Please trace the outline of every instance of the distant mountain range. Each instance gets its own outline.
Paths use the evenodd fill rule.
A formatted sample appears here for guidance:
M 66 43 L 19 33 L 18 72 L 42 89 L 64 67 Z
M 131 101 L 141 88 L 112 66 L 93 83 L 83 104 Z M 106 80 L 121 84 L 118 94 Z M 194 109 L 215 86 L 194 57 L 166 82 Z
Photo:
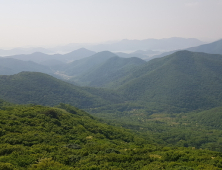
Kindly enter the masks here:
M 111 52 L 107 51 L 96 53 L 92 51 L 84 49 L 80 49 L 64 55 L 59 54 L 55 55 L 49 55 L 41 53 L 35 53 L 28 55 L 20 55 L 0 58 L 0 75 L 9 75 L 16 74 L 22 71 L 42 72 L 53 76 L 77 85 L 97 87 L 106 87 L 114 89 L 122 96 L 126 97 L 128 101 L 151 103 L 163 103 L 171 107 L 184 108 L 191 110 L 220 106 L 222 100 L 222 95 L 220 91 L 222 82 L 221 76 L 222 74 L 222 56 L 218 54 L 208 54 L 205 52 L 214 53 L 220 53 L 222 39 L 219 41 L 189 49 L 189 50 L 198 51 L 204 50 L 205 53 L 185 51 L 179 51 L 165 57 L 154 59 L 148 62 L 135 57 L 127 58 L 122 58 Z M 143 55 L 149 51 L 137 51 Z M 28 60 L 33 60 L 39 63 L 36 63 Z M 150 51 L 151 54 L 156 52 Z M 68 63 L 66 61 L 73 61 Z
M 22 71 L 32 71 L 46 73 L 54 76 L 63 80 L 65 80 L 77 85 L 85 86 L 102 87 L 116 87 L 123 84 L 126 82 L 129 73 L 133 73 L 135 69 L 137 69 L 146 63 L 145 61 L 140 59 L 134 56 L 147 56 L 147 54 L 153 55 L 159 51 L 143 50 L 138 50 L 133 53 L 128 54 L 126 53 L 114 53 L 107 51 L 96 53 L 86 49 L 82 48 L 63 55 L 59 54 L 51 55 L 40 53 L 35 53 L 27 55 L 19 55 L 4 57 L 0 58 L 1 59 L 0 70 L 0 75 L 10 75 L 18 73 Z M 203 45 L 193 48 L 189 48 L 189 50 L 201 51 L 201 49 L 205 49 L 204 52 L 219 53 L 221 48 L 222 40 L 212 43 Z M 165 53 L 165 55 L 169 55 L 175 51 L 170 51 L 172 52 Z M 163 57 L 164 55 L 163 53 L 162 56 L 152 56 L 155 57 Z M 123 83 L 121 79 L 125 79 Z M 28 62 L 29 60 L 34 62 Z M 141 75 L 139 73 L 137 76 Z M 125 58 L 118 57 L 120 56 Z
M 98 52 L 102 51 L 123 52 L 131 52 L 141 50 L 145 51 L 150 50 L 165 51 L 169 51 L 183 49 L 200 45 L 204 43 L 204 42 L 194 38 L 187 38 L 189 39 L 184 38 L 172 37 L 174 38 L 156 39 L 132 40 L 125 39 L 123 40 L 114 42 L 97 44 L 77 44 L 79 43 L 70 44 L 63 46 L 59 46 L 52 48 L 16 48 L 9 50 L 0 50 L 0 56 L 6 56 L 22 54 L 29 54 L 37 52 L 39 52 L 47 54 L 53 54 L 62 53 L 62 54 L 71 52 L 80 48 L 86 48 L 92 51 L 96 51 Z M 150 55 L 149 51 L 146 55 Z M 136 56 L 131 56 L 134 57 Z
M 69 82 L 83 86 L 96 86 L 101 87 L 108 86 L 114 80 L 118 77 L 122 77 L 131 69 L 142 64 L 146 63 L 147 62 L 139 58 L 134 57 L 128 58 L 122 58 L 118 57 L 115 53 L 112 53 L 108 51 L 104 51 L 95 54 L 89 57 L 84 58 L 84 59 L 73 61 L 73 62 L 61 65 L 56 65 L 58 66 L 51 67 L 59 78 L 69 80 Z
M 97 53 L 84 48 L 79 48 L 81 49 L 78 49 L 66 54 L 47 54 L 39 52 L 36 52 L 31 54 L 27 54 L 13 55 L 5 57 L 3 58 L 12 58 L 21 60 L 26 61 L 32 61 L 43 65 L 50 66 L 61 65 L 59 64 L 68 63 L 74 61 L 83 59 L 93 55 Z M 111 54 L 113 55 L 111 56 L 118 56 L 123 58 L 127 58 L 136 57 L 140 58 L 144 60 L 149 60 L 150 56 L 147 55 L 152 55 L 161 53 L 158 51 L 153 51 L 149 50 L 145 51 L 141 50 L 140 50 L 133 52 L 128 54 L 128 53 L 119 52 Z
M 35 71 L 50 74 L 60 78 L 71 79 L 69 78 L 75 77 L 75 80 L 79 78 L 78 76 L 83 75 L 88 74 L 88 72 L 97 69 L 101 64 L 105 63 L 109 59 L 113 57 L 117 57 L 116 63 L 119 68 L 116 70 L 120 70 L 120 67 L 123 67 L 124 62 L 127 61 L 125 64 L 130 63 L 133 65 L 130 58 L 128 61 L 127 58 L 119 58 L 117 54 L 107 51 L 96 53 L 92 51 L 85 49 L 81 48 L 70 53 L 62 55 L 60 54 L 50 55 L 42 53 L 37 52 L 32 54 L 21 55 L 17 55 L 5 57 L 0 57 L 0 75 L 9 75 L 16 74 L 22 71 Z M 134 56 L 129 54 L 125 54 L 125 57 L 129 57 Z M 136 59 L 143 62 L 146 62 L 138 58 Z M 118 62 L 122 63 L 119 66 Z M 136 60 L 132 60 L 133 61 L 137 62 Z M 137 65 L 137 63 L 134 64 Z M 118 67 L 113 67 L 116 68 Z
M 187 48 L 186 50 L 194 52 L 202 52 L 212 54 L 222 54 L 222 39 L 208 44 L 204 44 L 196 47 Z M 175 52 L 179 50 L 175 50 L 173 51 L 163 52 L 165 53 L 155 55 L 152 57 L 150 59 L 163 57 L 167 55 L 173 54 Z
M 131 102 L 139 104 L 145 107 L 153 106 L 155 105 L 159 107 L 164 104 L 170 108 L 174 108 L 178 111 L 190 111 L 200 109 L 208 109 L 222 105 L 222 55 L 201 53 L 186 51 L 179 51 L 171 55 L 146 62 L 138 58 L 120 58 L 109 52 L 104 52 L 98 53 L 92 56 L 67 65 L 62 73 L 71 76 L 71 80 L 80 84 L 98 87 L 109 87 L 113 88 L 112 92 L 100 89 L 77 87 L 41 73 L 22 73 L 12 76 L 1 76 L 0 86 L 1 86 L 0 98 L 13 102 L 25 103 L 50 104 L 51 105 L 62 102 L 74 104 L 81 108 L 102 106 L 115 103 L 124 104 Z
M 19 55 L 7 56 L 7 58 L 13 58 L 26 61 L 32 61 L 43 64 L 48 65 L 50 64 L 46 64 L 51 62 L 51 61 L 57 65 L 59 62 L 57 61 L 64 62 L 70 62 L 76 60 L 82 59 L 86 57 L 88 57 L 94 54 L 95 54 L 95 52 L 82 48 L 79 49 L 66 54 L 56 54 L 50 55 L 38 52 L 37 52 L 30 54 L 23 54 Z
M 187 38 L 172 37 L 174 38 L 157 39 L 153 39 L 135 40 L 131 40 L 125 39 L 115 43 L 109 44 L 101 44 L 90 47 L 86 47 L 89 49 L 95 51 L 100 51 L 104 50 L 113 51 L 129 51 L 144 50 L 148 50 L 167 51 L 173 50 L 184 49 L 190 47 L 197 46 L 203 44 L 203 42 L 197 39 L 191 38 L 185 39 Z
M 6 50 L 0 49 L 0 56 L 8 56 L 12 55 L 25 54 L 29 54 L 33 53 L 38 52 L 49 54 L 55 53 L 54 52 L 48 49 L 39 47 L 37 48 L 15 48 L 10 50 Z
M 59 51 L 68 52 L 83 47 L 93 51 L 102 51 L 123 52 L 131 52 L 139 50 L 144 50 L 144 51 L 148 50 L 167 51 L 182 49 L 183 49 L 204 44 L 204 42 L 194 38 L 190 38 L 186 39 L 186 38 L 173 37 L 173 38 L 158 39 L 154 39 L 134 40 L 130 40 L 126 39 L 119 41 L 109 43 L 93 44 L 69 44 L 65 46 L 59 46 L 55 48 L 51 48 L 50 50 L 55 51 Z

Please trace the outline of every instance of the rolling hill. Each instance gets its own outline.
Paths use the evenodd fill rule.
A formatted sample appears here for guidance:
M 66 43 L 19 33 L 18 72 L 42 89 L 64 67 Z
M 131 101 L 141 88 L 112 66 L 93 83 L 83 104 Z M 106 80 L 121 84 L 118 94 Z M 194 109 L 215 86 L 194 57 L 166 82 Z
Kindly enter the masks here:
M 106 96 L 111 93 L 104 91 L 103 90 L 102 95 L 94 95 L 84 89 L 62 81 L 55 78 L 46 74 L 35 72 L 22 72 L 15 75 L 8 76 L 4 75 L 5 76 L 0 76 L 0 98 L 1 98 L 10 102 L 21 104 L 26 104 L 30 103 L 35 104 L 39 104 L 52 106 L 56 105 L 60 103 L 66 103 L 71 104 L 77 106 L 81 108 L 86 108 L 97 107 L 103 105 L 117 103 L 122 100 L 116 93 L 112 92 L 112 95 Z

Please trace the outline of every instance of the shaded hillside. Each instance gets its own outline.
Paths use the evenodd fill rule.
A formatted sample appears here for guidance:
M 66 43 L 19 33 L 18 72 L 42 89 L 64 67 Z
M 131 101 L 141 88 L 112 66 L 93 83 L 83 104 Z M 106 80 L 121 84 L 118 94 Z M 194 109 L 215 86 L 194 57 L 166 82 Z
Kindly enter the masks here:
M 203 52 L 211 54 L 222 54 L 222 39 L 217 41 L 216 41 L 212 43 L 201 45 L 197 47 L 192 47 L 187 49 L 187 50 L 195 52 Z
M 8 58 L 0 57 L 0 75 L 9 75 L 16 74 L 22 71 L 27 71 L 40 72 L 44 73 L 51 74 L 53 73 L 51 69 L 45 66 L 35 63 L 31 61 L 24 61 L 11 58 Z
M 52 106 L 58 104 L 62 102 L 72 104 L 81 108 L 85 108 L 96 107 L 107 104 L 111 103 L 120 102 L 118 99 L 117 101 L 118 95 L 113 94 L 113 97 L 115 97 L 115 101 L 112 97 L 104 99 L 103 96 L 93 95 L 82 88 L 75 86 L 57 79 L 51 76 L 42 73 L 32 72 L 23 72 L 18 74 L 10 76 L 0 76 L 0 98 L 4 99 L 8 101 L 20 104 L 25 104 L 29 103 L 36 104 L 48 105 Z
M 142 101 L 146 103 L 151 102 L 163 103 L 182 108 L 189 110 L 201 109 L 214 107 L 222 105 L 222 56 L 203 53 L 195 53 L 187 51 L 180 51 L 160 59 L 155 59 L 147 63 L 146 65 L 139 68 L 135 71 L 127 76 L 118 84 L 124 84 L 117 90 L 122 94 L 132 100 L 138 100 Z
M 115 56 L 117 55 L 108 51 L 104 51 L 95 54 L 91 56 L 80 60 L 74 61 L 68 64 L 61 68 L 55 68 L 58 69 L 60 72 L 60 74 L 64 74 L 70 76 L 78 76 L 78 75 L 86 73 L 95 67 L 100 65 L 100 64 L 104 62 L 110 58 Z
M 144 60 L 135 57 L 133 58 L 127 58 L 113 57 L 107 60 L 103 63 L 98 66 L 91 69 L 90 71 L 75 78 L 71 79 L 72 80 L 79 82 L 79 84 L 90 86 L 99 87 L 109 86 L 111 84 L 115 81 L 127 75 L 129 71 L 135 67 L 139 66 L 146 63 Z

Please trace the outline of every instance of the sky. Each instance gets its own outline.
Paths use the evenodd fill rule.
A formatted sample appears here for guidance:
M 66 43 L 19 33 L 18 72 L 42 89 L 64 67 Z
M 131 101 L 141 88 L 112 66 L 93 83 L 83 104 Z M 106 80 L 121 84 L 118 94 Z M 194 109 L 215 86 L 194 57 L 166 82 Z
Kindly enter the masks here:
M 71 43 L 98 43 L 110 41 L 114 41 L 124 39 L 144 39 L 153 38 L 157 39 L 174 37 L 193 38 L 197 38 L 204 41 L 214 41 L 222 38 L 222 0 L 0 0 L 0 49 L 5 49 L 19 47 L 41 47 L 63 45 Z

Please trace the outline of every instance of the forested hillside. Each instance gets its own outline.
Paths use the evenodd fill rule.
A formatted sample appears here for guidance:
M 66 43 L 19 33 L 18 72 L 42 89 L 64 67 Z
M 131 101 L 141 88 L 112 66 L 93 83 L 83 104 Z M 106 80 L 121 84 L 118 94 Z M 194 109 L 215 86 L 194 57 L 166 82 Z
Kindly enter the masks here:
M 207 126 L 212 129 L 218 129 L 222 130 L 222 124 L 221 126 L 222 116 L 222 107 L 217 107 L 209 110 L 205 110 L 197 113 L 190 113 L 188 118 L 192 120 L 193 121 L 197 122 L 202 125 Z
M 16 75 L 6 76 L 0 76 L 0 97 L 6 100 L 14 103 L 23 104 L 31 103 L 32 104 L 39 104 L 52 106 L 63 102 L 77 106 L 81 108 L 88 108 L 102 106 L 109 104 L 117 103 L 122 101 L 118 94 L 113 92 L 111 93 L 107 93 L 103 91 L 100 96 L 100 93 L 94 95 L 80 87 L 67 83 L 46 74 L 35 72 L 22 72 Z M 106 96 L 109 94 L 113 94 L 108 97 Z
M 192 148 L 176 147 L 164 147 L 150 143 L 150 142 L 127 130 L 107 125 L 101 122 L 83 111 L 69 105 L 61 104 L 56 107 L 48 107 L 29 105 L 31 106 L 0 106 L 0 113 L 1 118 L 0 125 L 0 169 L 9 170 L 18 169 L 39 170 L 54 169 L 52 170 L 83 169 L 127 169 L 131 170 L 138 169 L 203 169 L 210 170 L 208 169 L 218 170 L 222 168 L 222 153 L 205 150 L 201 150 Z
M 119 93 L 121 93 L 129 99 L 135 101 L 141 100 L 145 103 L 150 102 L 163 103 L 181 108 L 187 109 L 187 111 L 191 110 L 211 108 L 222 105 L 222 94 L 221 90 L 222 84 L 222 55 L 217 55 L 202 53 L 195 53 L 187 51 L 180 51 L 160 59 L 155 59 L 149 62 L 145 65 L 139 68 L 124 78 L 118 85 L 123 84 L 118 89 Z

